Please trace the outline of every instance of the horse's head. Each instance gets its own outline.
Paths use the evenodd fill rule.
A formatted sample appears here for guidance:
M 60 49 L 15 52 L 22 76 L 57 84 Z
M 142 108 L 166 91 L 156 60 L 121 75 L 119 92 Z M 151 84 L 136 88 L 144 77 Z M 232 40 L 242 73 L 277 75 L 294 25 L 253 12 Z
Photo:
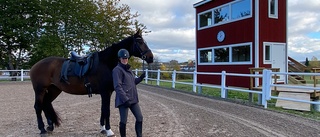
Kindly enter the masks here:
M 132 55 L 140 58 L 144 60 L 149 64 L 149 63 L 153 63 L 153 54 L 147 45 L 142 36 L 141 30 L 139 30 L 132 36 L 133 38 L 133 42 L 134 40 L 133 44 L 134 42 L 131 52 L 133 53 L 131 53 Z

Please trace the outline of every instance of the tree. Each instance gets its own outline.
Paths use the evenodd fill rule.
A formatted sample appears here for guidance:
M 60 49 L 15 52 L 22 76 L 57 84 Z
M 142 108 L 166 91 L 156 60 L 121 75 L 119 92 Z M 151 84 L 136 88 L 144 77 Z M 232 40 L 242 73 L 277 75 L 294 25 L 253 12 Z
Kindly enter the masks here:
M 39 22 L 39 14 L 41 10 L 41 6 L 40 5 L 39 0 L 16 0 L 14 1 L 0 0 L 0 49 L 1 53 L 0 59 L 2 67 L 6 67 L 11 70 L 14 69 L 18 69 L 22 64 L 26 58 L 26 53 L 31 49 L 31 45 L 37 40 L 38 36 L 37 31 L 38 33 L 40 23 Z
M 146 27 L 135 19 L 140 15 L 137 13 L 131 13 L 129 5 L 119 5 L 119 0 L 97 0 L 95 1 L 89 0 L 20 0 L 10 1 L 0 0 L 0 54 L 1 67 L 7 67 L 10 69 L 18 69 L 24 62 L 30 61 L 29 67 L 41 59 L 50 56 L 56 56 L 67 57 L 70 51 L 76 51 L 80 54 L 84 54 L 84 46 L 90 47 L 90 52 L 99 51 L 103 50 L 114 43 L 116 43 L 135 32 L 137 28 L 143 29 L 146 33 Z
M 159 60 L 160 60 L 158 56 L 154 55 L 153 62 L 153 63 L 148 65 L 148 69 L 151 70 L 156 70 L 160 68 L 160 64 Z
M 135 19 L 140 15 L 137 13 L 132 14 L 128 5 L 119 5 L 119 1 L 117 0 L 108 0 L 106 1 L 102 0 L 98 0 L 96 4 L 98 10 L 96 11 L 95 24 L 93 24 L 93 31 L 94 33 L 90 41 L 92 41 L 90 48 L 91 51 L 98 51 L 107 47 L 105 46 L 110 46 L 114 43 L 118 42 L 129 35 L 134 34 L 137 28 L 135 27 L 141 27 L 142 30 L 147 28 L 142 24 L 138 23 L 139 22 Z
M 306 58 L 305 64 L 308 68 L 309 65 L 309 62 L 308 58 Z
M 319 61 L 318 60 L 314 55 L 311 59 L 310 64 L 309 62 L 310 66 L 310 67 L 315 68 L 315 67 L 319 67 Z
M 171 70 L 174 70 L 179 71 L 180 69 L 180 68 L 179 64 L 177 60 L 172 60 L 169 62 L 169 66 Z
M 161 77 L 162 79 L 166 79 L 170 78 L 170 73 L 168 72 L 163 72 L 162 74 L 161 72 Z M 163 64 L 160 64 L 160 70 L 163 71 L 167 71 L 167 67 Z
M 128 64 L 130 64 L 132 69 L 140 69 L 142 67 L 142 63 L 140 59 L 141 58 L 138 58 L 133 56 L 129 59 Z
M 64 54 L 67 55 L 72 50 L 76 51 L 80 54 L 84 52 L 83 46 L 85 45 L 89 47 L 89 51 L 91 52 L 104 50 L 106 48 L 128 36 L 132 34 L 136 31 L 132 28 L 137 25 L 143 29 L 147 29 L 144 25 L 137 22 L 135 18 L 139 17 L 137 13 L 133 14 L 130 11 L 130 7 L 127 5 L 119 5 L 119 0 L 99 0 L 95 1 L 87 0 L 58 0 L 53 3 L 46 3 L 48 9 L 53 5 L 52 12 L 45 13 L 48 15 L 47 22 L 49 22 L 45 29 L 46 29 L 53 34 L 50 35 L 54 36 L 57 34 L 61 42 L 64 46 Z M 53 21 L 50 17 L 54 17 Z M 58 40 L 57 43 L 61 43 Z

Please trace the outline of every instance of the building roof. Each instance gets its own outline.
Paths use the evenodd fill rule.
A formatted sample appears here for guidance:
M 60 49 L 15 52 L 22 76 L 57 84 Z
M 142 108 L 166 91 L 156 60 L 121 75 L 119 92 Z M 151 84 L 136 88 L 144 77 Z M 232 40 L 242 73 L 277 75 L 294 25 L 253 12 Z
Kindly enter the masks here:
M 203 0 L 199 2 L 194 4 L 193 7 L 195 8 L 199 6 L 204 5 L 204 4 L 212 1 L 213 0 Z

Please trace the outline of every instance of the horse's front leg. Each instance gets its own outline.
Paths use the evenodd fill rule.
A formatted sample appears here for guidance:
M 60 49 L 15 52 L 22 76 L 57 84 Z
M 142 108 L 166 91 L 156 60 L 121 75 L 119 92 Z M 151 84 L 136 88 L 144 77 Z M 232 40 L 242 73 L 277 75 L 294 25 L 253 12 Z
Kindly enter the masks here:
M 111 92 L 110 94 L 108 93 L 103 94 L 102 92 L 101 97 L 102 101 L 100 102 L 102 103 L 101 106 L 101 115 L 100 120 L 101 130 L 100 132 L 107 135 L 108 136 L 114 136 L 114 134 L 112 130 L 111 131 L 110 120 L 110 108 Z

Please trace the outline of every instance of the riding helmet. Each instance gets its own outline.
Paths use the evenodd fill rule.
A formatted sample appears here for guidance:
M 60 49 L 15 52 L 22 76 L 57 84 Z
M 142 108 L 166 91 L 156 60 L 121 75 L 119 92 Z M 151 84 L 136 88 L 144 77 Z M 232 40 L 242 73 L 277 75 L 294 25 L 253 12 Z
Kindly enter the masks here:
M 129 58 L 129 52 L 125 49 L 120 49 L 118 52 L 118 58 Z

